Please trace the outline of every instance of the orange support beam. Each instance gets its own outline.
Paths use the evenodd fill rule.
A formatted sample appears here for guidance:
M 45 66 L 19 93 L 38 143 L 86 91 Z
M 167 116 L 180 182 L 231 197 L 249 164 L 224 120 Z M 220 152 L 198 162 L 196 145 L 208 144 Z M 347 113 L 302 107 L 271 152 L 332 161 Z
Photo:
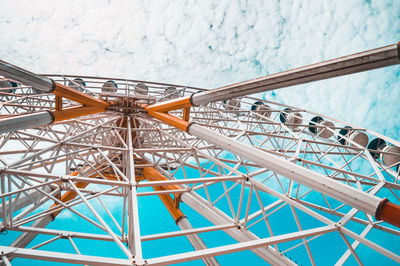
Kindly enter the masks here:
M 57 122 L 61 121 L 80 117 L 94 114 L 104 112 L 110 104 L 107 102 L 88 95 L 75 89 L 68 87 L 58 83 L 55 83 L 54 89 L 52 92 L 56 95 L 55 100 L 55 109 L 53 112 L 54 118 L 53 122 Z M 82 104 L 84 106 L 62 109 L 62 99 L 63 97 Z
M 164 194 L 160 194 L 159 197 L 171 215 L 174 219 L 176 221 L 184 215 L 179 208 L 179 204 L 175 201 L 179 200 L 179 194 L 175 194 L 175 199 L 172 198 L 171 195 Z M 155 169 L 151 167 L 145 167 L 142 174 L 144 178 L 150 181 L 170 180 L 163 175 Z M 75 198 L 78 194 L 74 191 L 66 191 L 60 198 L 60 195 L 57 196 L 61 201 L 65 203 Z M 158 191 L 172 190 L 183 189 L 178 185 L 165 185 L 163 186 L 153 186 L 153 190 Z M 102 170 L 107 172 L 102 175 L 109 180 L 117 180 L 117 177 L 113 174 L 108 174 L 106 169 Z M 90 184 L 87 182 L 76 182 L 75 184 L 77 188 L 82 189 Z M 64 209 L 61 209 L 51 214 L 53 219 Z M 91 175 L 90 174 L 89 178 L 101 178 L 101 176 L 95 173 Z M 55 202 L 50 208 L 55 208 L 59 206 L 59 203 Z M 76 176 L 80 173 L 76 171 L 70 174 L 72 176 Z M 140 178 L 142 176 L 136 176 Z
M 154 111 L 148 111 L 148 114 L 166 123 L 183 131 L 187 131 L 188 128 L 190 124 L 189 122 L 175 116 L 171 115 L 167 113 Z
M 62 97 L 58 96 L 56 96 L 55 99 L 55 110 L 58 111 L 62 110 Z
M 381 210 L 378 213 L 375 218 L 378 220 L 382 220 L 396 226 L 400 228 L 400 206 L 390 202 L 386 199 L 384 199 L 383 202 Z
M 183 216 L 184 216 L 182 212 L 179 208 L 179 204 L 178 204 L 177 200 L 179 200 L 179 194 L 175 194 L 175 200 L 169 195 L 164 194 L 160 194 L 159 197 L 171 215 L 174 219 L 176 221 Z M 143 170 L 143 175 L 147 180 L 151 181 L 170 180 L 155 169 L 150 167 L 145 167 Z M 162 186 L 153 186 L 153 189 L 157 191 L 172 190 L 181 189 L 181 187 L 177 185 L 166 185 Z
M 63 97 L 82 104 L 86 106 L 97 107 L 105 109 L 110 104 L 100 99 L 90 96 L 85 93 L 79 91 L 68 87 L 58 83 L 56 83 L 53 92 L 56 96 Z
M 65 203 L 75 198 L 78 194 L 74 191 L 66 191 L 61 197 L 57 196 L 61 201 Z M 78 188 L 84 188 L 90 184 L 87 182 L 76 182 L 75 185 Z M 116 176 L 114 175 L 106 174 L 104 175 L 107 179 L 112 180 L 117 180 Z M 53 218 L 53 219 L 64 209 L 61 209 L 51 214 Z M 89 178 L 100 178 L 100 176 L 96 173 L 94 174 L 89 176 Z M 77 176 L 79 173 L 79 171 L 76 171 L 72 173 L 71 172 L 70 176 Z M 56 202 L 49 208 L 54 208 L 59 206 L 60 204 Z
M 175 207 L 174 201 L 170 195 L 162 194 L 159 195 L 159 197 L 175 221 L 176 221 L 184 215 L 180 209 Z M 152 188 L 157 191 L 162 191 L 165 190 L 161 187 L 156 187 L 156 186 Z
M 166 112 L 179 109 L 185 108 L 189 108 L 192 106 L 190 102 L 190 98 L 188 97 L 184 97 L 186 98 L 181 98 L 163 102 L 158 103 L 148 106 L 147 109 L 149 111 Z
M 183 120 L 187 122 L 189 121 L 190 109 L 191 108 L 184 108 L 183 119 Z
M 164 102 L 159 103 L 144 107 L 148 114 L 162 121 L 183 131 L 187 131 L 188 127 L 191 124 L 188 122 L 189 118 L 190 108 L 192 105 L 188 96 L 184 98 L 176 99 Z M 177 109 L 184 109 L 183 115 L 183 119 L 172 115 L 167 113 L 168 111 L 177 110 Z
M 53 111 L 54 118 L 54 122 L 57 122 L 70 119 L 76 118 L 78 117 L 90 115 L 102 112 L 106 111 L 105 110 L 104 108 L 94 107 L 87 107 L 82 106 L 78 107 L 74 107 L 61 110 L 59 110 Z
M 62 202 L 66 202 L 70 200 L 71 200 L 77 196 L 77 193 L 74 191 L 68 191 L 62 195 L 61 198 L 59 198 Z M 89 183 L 79 182 L 75 184 L 78 188 L 85 188 L 88 184 Z M 54 220 L 55 218 L 63 209 L 61 209 L 51 214 Z M 50 208 L 54 208 L 60 205 L 60 204 L 55 202 Z M 76 176 L 80 173 L 77 171 L 74 172 L 70 174 L 72 176 Z
M 164 181 L 170 180 L 155 169 L 151 167 L 144 167 L 143 170 L 143 175 L 147 180 L 152 181 L 161 181 L 166 180 Z M 165 189 L 166 190 L 174 190 L 181 189 L 183 188 L 177 185 L 165 185 L 161 187 Z

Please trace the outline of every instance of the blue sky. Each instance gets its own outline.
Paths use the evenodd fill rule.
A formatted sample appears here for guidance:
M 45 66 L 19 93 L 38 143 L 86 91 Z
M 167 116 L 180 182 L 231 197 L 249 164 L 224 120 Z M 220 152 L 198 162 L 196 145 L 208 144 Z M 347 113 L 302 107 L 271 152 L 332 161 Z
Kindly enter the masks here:
M 163 1 L 21 1 L 3 0 L 0 10 L 0 58 L 39 73 L 56 73 L 106 76 L 175 83 L 212 89 L 220 86 L 253 78 L 324 60 L 398 42 L 400 38 L 400 6 L 398 1 L 387 0 L 377 1 L 217 1 Z M 400 129 L 398 115 L 400 111 L 400 66 L 387 68 L 335 79 L 283 89 L 264 95 L 264 98 L 308 109 L 365 127 L 386 135 L 396 140 L 400 139 Z

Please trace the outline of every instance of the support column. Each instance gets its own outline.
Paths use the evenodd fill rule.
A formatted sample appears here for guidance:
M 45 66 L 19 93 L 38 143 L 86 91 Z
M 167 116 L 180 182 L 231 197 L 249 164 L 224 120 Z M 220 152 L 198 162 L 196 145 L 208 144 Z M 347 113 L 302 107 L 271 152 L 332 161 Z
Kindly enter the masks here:
M 134 165 L 133 146 L 133 140 L 131 124 L 131 118 L 126 116 L 127 122 L 127 132 L 126 136 L 128 149 L 125 155 L 124 160 L 126 164 L 126 175 L 128 178 L 131 185 L 128 189 L 127 195 L 128 199 L 128 206 L 127 204 L 128 212 L 128 245 L 130 250 L 134 256 L 133 262 L 138 265 L 144 265 L 145 263 L 142 256 L 141 237 L 140 233 L 139 218 L 138 210 L 137 193 Z

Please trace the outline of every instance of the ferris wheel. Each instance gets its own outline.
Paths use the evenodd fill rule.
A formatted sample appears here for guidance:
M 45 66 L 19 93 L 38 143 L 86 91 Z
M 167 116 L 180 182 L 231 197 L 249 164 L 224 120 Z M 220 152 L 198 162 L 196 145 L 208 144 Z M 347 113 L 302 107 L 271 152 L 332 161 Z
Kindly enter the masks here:
M 207 265 L 257 263 L 276 265 L 366 264 L 375 259 L 387 263 L 400 263 L 400 142 L 358 126 L 322 114 L 256 97 L 257 93 L 392 65 L 400 63 L 400 46 L 395 44 L 211 90 L 176 85 L 125 79 L 66 75 L 38 75 L 0 60 L 0 201 L 0 258 L 3 264 L 22 263 L 27 259 L 90 265 L 162 265 L 188 262 Z

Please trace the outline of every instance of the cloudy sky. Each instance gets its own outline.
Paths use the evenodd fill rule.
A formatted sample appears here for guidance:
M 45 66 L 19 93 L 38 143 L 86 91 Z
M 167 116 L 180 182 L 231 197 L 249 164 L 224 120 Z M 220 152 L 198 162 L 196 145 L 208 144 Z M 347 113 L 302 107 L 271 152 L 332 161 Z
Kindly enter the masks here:
M 0 12 L 0 58 L 39 73 L 55 73 L 108 76 L 165 82 L 209 88 L 213 88 L 340 56 L 395 43 L 400 40 L 400 3 L 391 0 L 369 1 L 250 1 L 241 0 L 231 1 L 192 1 L 184 0 L 174 1 L 154 0 L 146 1 L 103 1 L 99 0 L 61 1 L 46 0 L 42 1 L 3 0 Z M 268 99 L 305 108 L 363 126 L 398 140 L 400 136 L 399 130 L 400 66 L 395 66 L 384 69 L 311 84 L 282 89 L 264 96 Z

